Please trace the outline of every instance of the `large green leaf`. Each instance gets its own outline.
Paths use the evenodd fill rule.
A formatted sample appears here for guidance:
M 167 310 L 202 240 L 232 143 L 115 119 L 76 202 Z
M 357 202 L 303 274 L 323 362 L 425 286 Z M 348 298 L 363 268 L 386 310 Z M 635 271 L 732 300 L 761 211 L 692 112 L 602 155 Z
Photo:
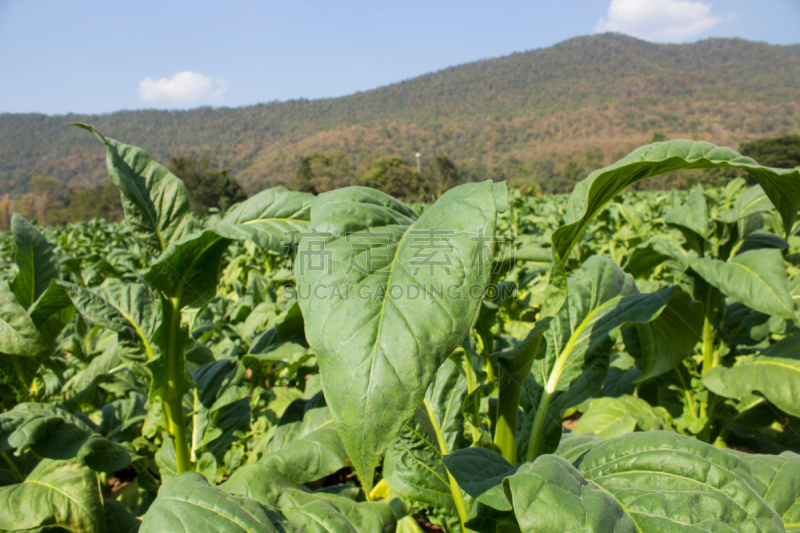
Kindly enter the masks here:
M 166 297 L 176 299 L 181 307 L 186 306 L 200 308 L 209 302 L 216 294 L 219 266 L 224 252 L 231 241 L 218 235 L 212 230 L 207 230 L 188 235 L 171 243 L 156 261 L 152 262 L 144 275 L 144 279 L 154 288 L 160 290 Z
M 77 460 L 65 461 L 55 461 L 44 458 L 27 477 L 24 482 L 0 488 L 0 528 L 4 531 L 18 531 L 39 530 L 36 528 L 62 528 L 73 533 L 103 533 L 107 532 L 101 493 L 97 474 Z
M 702 304 L 691 299 L 690 295 L 678 289 L 655 321 L 636 325 L 627 331 L 635 332 L 637 338 L 635 347 L 627 345 L 631 335 L 627 334 L 625 338 L 627 351 L 636 358 L 642 372 L 636 381 L 643 381 L 663 374 L 674 368 L 693 353 L 694 346 L 701 340 L 702 329 L 705 317 Z
M 621 327 L 665 321 L 664 329 L 675 322 L 672 313 L 664 313 L 675 296 L 680 301 L 686 298 L 673 287 L 652 293 L 639 293 L 631 276 L 625 273 L 610 259 L 593 256 L 568 280 L 568 301 L 548 324 L 540 319 L 540 325 L 547 328 L 543 336 L 546 341 L 533 365 L 532 374 L 536 382 L 526 381 L 522 389 L 526 413 L 522 428 L 522 437 L 518 441 L 518 454 L 523 457 L 539 451 L 541 442 L 548 443 L 541 450 L 551 452 L 557 445 L 561 418 L 566 410 L 590 398 L 600 390 L 608 372 L 611 350 Z M 694 343 L 682 343 L 671 350 L 687 350 L 680 357 L 688 356 Z M 537 413 L 543 424 L 539 429 L 532 427 Z M 536 335 L 537 326 L 529 335 Z M 653 325 L 658 331 L 663 326 Z M 663 346 L 658 350 L 663 352 L 667 346 Z M 529 438 L 534 440 L 528 445 Z
M 214 230 L 218 235 L 232 239 L 249 239 L 266 248 L 282 255 L 286 254 L 289 247 L 299 241 L 299 235 L 308 230 L 312 204 L 317 198 L 313 195 L 304 193 L 289 191 L 281 187 L 275 187 L 258 193 L 246 201 L 233 207 Z
M 585 531 L 619 533 L 633 533 L 637 531 L 632 519 L 610 493 L 600 489 L 593 483 L 589 482 L 568 461 L 556 456 L 547 455 L 538 457 L 535 462 L 522 465 L 516 473 L 503 481 L 503 487 L 522 531 L 557 531 L 570 532 Z
M 744 191 L 737 199 L 734 209 L 721 215 L 718 219 L 723 222 L 732 223 L 751 215 L 772 209 L 773 205 L 761 186 L 756 185 Z
M 523 531 L 619 531 L 644 533 L 713 532 L 722 531 L 763 533 L 784 531 L 781 519 L 760 494 L 766 493 L 765 479 L 777 480 L 775 468 L 780 461 L 773 462 L 760 474 L 764 479 L 754 478 L 744 459 L 689 437 L 658 431 L 629 434 L 609 440 L 578 443 L 574 448 L 581 453 L 577 468 L 561 457 L 544 455 L 520 467 L 515 474 L 503 480 L 505 494 Z M 781 506 L 795 498 L 790 474 L 780 479 Z
M 188 533 L 244 532 L 249 533 L 278 533 L 285 530 L 272 524 L 276 514 L 252 499 L 232 496 L 215 487 L 211 486 L 202 475 L 194 472 L 187 472 L 172 478 L 161 487 L 157 497 L 146 514 L 139 531 L 143 533 L 181 532 Z
M 134 283 L 120 283 L 89 289 L 65 282 L 60 282 L 81 315 L 87 322 L 104 327 L 110 330 L 124 335 L 126 339 L 135 340 L 141 343 L 147 359 L 154 357 L 157 346 L 155 339 L 163 320 L 162 309 L 158 296 L 146 285 Z
M 791 336 L 780 341 L 761 354 L 740 360 L 732 367 L 717 366 L 703 376 L 703 383 L 713 392 L 726 398 L 741 398 L 757 391 L 786 413 L 800 417 L 800 336 Z
M 750 234 L 743 240 L 735 251 L 736 255 L 741 254 L 748 251 L 768 248 L 785 249 L 789 246 L 787 241 L 781 237 L 768 232 L 759 230 Z
M 48 346 L 54 343 L 59 334 L 75 314 L 75 309 L 69 296 L 63 287 L 54 280 L 51 281 L 47 288 L 28 310 L 31 319 Z
M 164 396 L 168 388 L 167 377 L 166 334 L 166 330 L 171 314 L 175 312 L 173 306 L 159 297 L 148 285 L 133 283 L 115 283 L 92 289 L 87 289 L 70 283 L 60 282 L 83 317 L 90 323 L 102 326 L 118 333 L 120 344 L 127 349 L 119 351 L 124 359 L 139 363 L 144 363 L 152 379 L 150 385 L 150 399 Z M 173 385 L 181 395 L 191 387 L 184 357 L 181 355 L 174 358 L 180 366 L 177 370 L 178 380 Z M 179 349 L 191 342 L 187 332 L 181 330 L 184 338 L 179 340 Z
M 137 437 L 141 436 L 143 424 L 147 414 L 145 406 L 147 400 L 146 396 L 138 392 L 131 391 L 127 398 L 119 398 L 104 405 L 101 410 L 102 416 L 98 429 L 100 434 L 117 442 L 131 442 Z
M 295 266 L 299 299 L 306 326 L 306 335 L 319 360 L 323 387 L 348 452 L 367 490 L 372 486 L 373 473 L 382 455 L 417 408 L 442 361 L 460 344 L 469 330 L 491 272 L 492 247 L 497 209 L 496 196 L 505 204 L 505 183 L 492 186 L 491 182 L 465 184 L 450 190 L 419 218 L 410 208 L 380 192 L 355 186 L 321 195 L 313 206 L 310 234 L 302 238 Z
M 141 525 L 140 521 L 133 517 L 122 502 L 108 498 L 104 498 L 104 508 L 106 528 L 106 533 L 136 533 Z
M 169 245 L 159 259 L 151 264 L 144 277 L 154 287 L 160 290 L 169 298 L 177 298 L 182 306 L 201 307 L 211 300 L 216 293 L 219 266 L 224 252 L 232 240 L 250 239 L 271 251 L 281 255 L 291 254 L 300 234 L 308 228 L 311 205 L 316 198 L 312 195 L 290 191 L 279 187 L 265 190 L 233 208 L 219 224 L 204 231 L 185 236 Z
M 403 428 L 395 441 L 386 452 L 383 471 L 384 479 L 393 492 L 415 505 L 426 508 L 431 519 L 450 530 L 460 531 L 460 527 L 442 452 L 428 410 L 421 406 Z M 439 369 L 426 394 L 448 452 L 455 452 L 461 443 L 463 431 L 463 406 L 467 393 L 466 379 L 455 362 L 448 359 Z
M 78 457 L 94 470 L 106 472 L 113 472 L 128 466 L 136 457 L 133 453 L 101 436 L 83 420 L 63 409 L 52 405 L 33 403 L 22 403 L 17 405 L 10 411 L 0 414 L 0 451 L 4 452 L 16 449 L 24 449 L 28 447 L 38 455 L 46 458 L 63 460 Z
M 563 436 L 554 454 L 565 459 L 571 463 L 576 464 L 580 459 L 583 456 L 596 445 L 603 440 L 593 435 L 573 433 L 570 433 Z
M 566 224 L 557 229 L 552 236 L 554 260 L 546 302 L 542 312 L 543 316 L 551 316 L 558 312 L 566 299 L 566 259 L 593 217 L 612 199 L 629 186 L 649 177 L 677 170 L 716 168 L 735 168 L 744 170 L 751 174 L 762 187 L 782 218 L 784 230 L 788 233 L 795 221 L 800 203 L 800 169 L 775 169 L 759 166 L 753 160 L 727 148 L 717 147 L 710 143 L 685 140 L 672 140 L 643 146 L 610 166 L 594 171 L 584 180 L 575 186 L 567 207 Z
M 32 305 L 47 288 L 52 280 L 58 276 L 58 265 L 51 246 L 38 229 L 21 216 L 15 213 L 11 220 L 11 229 L 16 249 L 15 259 L 18 269 L 11 287 L 21 305 L 26 308 Z
M 255 500 L 263 505 L 280 509 L 290 522 L 303 531 L 333 533 L 348 532 L 391 533 L 395 531 L 396 519 L 391 507 L 383 502 L 357 502 L 345 497 L 321 491 L 312 493 L 265 464 L 253 464 L 238 468 L 220 488 L 230 494 Z
M 666 239 L 660 237 L 656 237 L 635 247 L 627 258 L 626 262 L 624 263 L 623 270 L 632 275 L 637 279 L 645 279 L 652 273 L 655 268 L 663 263 L 667 260 L 676 256 L 680 251 L 678 245 Z
M 631 276 L 624 273 L 612 260 L 595 256 L 587 260 L 569 281 L 568 303 L 559 314 L 552 319 L 545 334 L 547 345 L 545 355 L 537 357 L 532 372 L 537 381 L 551 394 L 559 390 L 566 390 L 569 383 L 583 374 L 584 370 L 590 363 L 592 356 L 608 354 L 608 349 L 621 325 L 634 319 L 644 304 L 644 319 L 635 321 L 643 323 L 652 318 L 664 308 L 674 293 L 674 289 L 669 289 L 656 297 L 639 293 Z
M 573 433 L 591 433 L 604 439 L 616 437 L 639 429 L 643 431 L 661 429 L 670 429 L 671 416 L 663 407 L 653 407 L 644 400 L 628 395 L 617 398 L 599 398 L 591 400 L 588 410 L 584 412 L 580 419 L 573 429 Z
M 686 256 L 684 260 L 686 264 L 725 295 L 748 306 L 755 310 L 793 320 L 795 316 L 794 305 L 788 284 L 782 255 L 779 249 L 760 249 L 746 252 L 737 255 L 728 261 Z
M 291 402 L 281 416 L 272 439 L 267 448 L 267 453 L 261 458 L 260 462 L 297 483 L 306 483 L 321 479 L 351 464 L 341 439 L 335 428 L 334 420 L 321 392 L 308 400 L 298 399 Z
M 698 186 L 694 188 L 684 204 L 668 212 L 664 219 L 665 223 L 693 232 L 702 239 L 706 238 L 708 231 L 708 210 L 702 187 Z
M 248 397 L 249 388 L 242 384 L 244 376 L 244 369 L 236 360 L 225 359 L 208 363 L 193 371 L 190 376 L 196 388 L 187 394 L 192 406 L 192 434 L 191 439 L 193 451 L 202 450 L 214 454 L 220 461 L 231 443 L 238 439 L 234 434 L 239 431 L 246 432 L 250 427 L 250 401 Z
M 750 467 L 752 474 L 758 485 L 759 493 L 765 500 L 781 517 L 786 528 L 800 528 L 800 455 L 790 452 L 784 452 L 779 455 L 768 455 L 744 454 L 740 456 Z
M 613 495 L 642 532 L 725 531 L 748 532 L 781 532 L 783 528 L 780 517 L 760 496 L 756 490 L 757 485 L 744 461 L 729 453 L 689 437 L 660 431 L 650 431 L 630 434 L 603 442 L 593 447 L 580 463 L 579 469 L 585 478 Z
M 169 245 L 190 233 L 193 225 L 189 211 L 190 205 L 186 188 L 181 180 L 160 164 L 152 160 L 148 154 L 140 148 L 124 144 L 112 139 L 108 139 L 93 127 L 79 123 L 72 123 L 96 135 L 107 148 L 107 167 L 110 179 L 119 188 L 126 219 L 132 225 L 135 236 L 141 240 L 151 253 L 158 256 L 165 251 Z
M 23 306 L 18 302 L 8 283 L 3 280 L 0 284 L 0 352 L 8 355 L 33 357 L 45 354 L 48 346 Z
M 465 492 L 482 503 L 499 510 L 510 511 L 512 508 L 503 491 L 502 480 L 516 472 L 517 468 L 504 459 L 501 455 L 485 448 L 479 447 L 471 447 L 457 450 L 444 458 L 445 465 L 451 474 Z

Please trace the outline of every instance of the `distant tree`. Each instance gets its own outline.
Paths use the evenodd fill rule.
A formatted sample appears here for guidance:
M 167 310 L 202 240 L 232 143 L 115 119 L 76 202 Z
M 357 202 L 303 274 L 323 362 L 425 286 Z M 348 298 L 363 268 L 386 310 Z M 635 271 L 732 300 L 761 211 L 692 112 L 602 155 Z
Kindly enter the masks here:
M 316 188 L 314 182 L 309 157 L 304 157 L 300 162 L 295 174 L 293 181 L 293 188 L 300 192 L 315 194 L 319 194 L 319 192 Z
M 11 202 L 8 194 L 5 194 L 0 200 L 0 230 L 8 230 L 10 226 L 11 210 Z
M 555 162 L 552 158 L 548 158 L 535 161 L 532 165 L 532 172 L 534 179 L 544 194 L 551 194 L 563 191 L 558 191 L 559 183 L 559 177 L 556 171 Z
M 90 220 L 96 218 L 101 218 L 107 221 L 117 221 L 122 219 L 123 213 L 119 190 L 112 182 L 108 181 L 105 184 L 86 189 L 73 189 L 69 191 L 64 206 L 52 207 L 48 210 L 47 218 L 49 224 L 69 223 Z
M 293 184 L 295 190 L 317 194 L 354 184 L 353 168 L 350 156 L 342 150 L 332 150 L 325 152 L 315 152 L 303 158 L 295 174 Z
M 792 168 L 800 166 L 800 135 L 788 135 L 783 137 L 759 139 L 740 145 L 739 152 L 752 158 L 762 165 L 779 168 Z
M 13 211 L 30 221 L 35 220 L 40 223 L 45 222 L 37 217 L 37 211 L 36 198 L 35 194 L 30 192 L 22 195 L 14 201 Z
M 660 132 L 654 132 L 652 138 L 650 142 L 653 143 L 659 142 L 663 142 L 668 140 L 668 138 L 664 133 Z
M 598 169 L 604 167 L 604 159 L 605 157 L 603 151 L 598 147 L 593 147 L 586 152 L 585 157 L 585 164 L 588 168 L 590 172 Z
M 433 164 L 434 175 L 434 179 L 437 189 L 437 198 L 445 192 L 461 183 L 461 176 L 459 171 L 453 162 L 449 159 L 445 153 L 440 153 L 435 156 Z
M 31 179 L 29 188 L 32 188 L 34 196 L 31 201 L 33 206 L 33 215 L 41 224 L 52 223 L 50 213 L 56 211 L 64 205 L 67 197 L 68 191 L 63 182 L 55 177 L 46 175 L 37 175 Z
M 213 207 L 223 211 L 234 203 L 245 200 L 248 196 L 236 179 L 229 175 L 229 169 L 212 169 L 210 158 L 207 154 L 199 158 L 187 155 L 172 158 L 172 163 L 169 170 L 183 181 L 188 193 L 192 210 L 206 212 Z
M 428 201 L 431 190 L 429 179 L 410 166 L 399 156 L 379 156 L 374 158 L 368 171 L 362 176 L 361 183 L 365 186 L 379 190 L 406 202 L 412 203 Z
M 582 180 L 585 176 L 585 168 L 583 162 L 579 159 L 570 159 L 565 166 L 563 172 L 564 181 L 568 184 L 573 185 Z

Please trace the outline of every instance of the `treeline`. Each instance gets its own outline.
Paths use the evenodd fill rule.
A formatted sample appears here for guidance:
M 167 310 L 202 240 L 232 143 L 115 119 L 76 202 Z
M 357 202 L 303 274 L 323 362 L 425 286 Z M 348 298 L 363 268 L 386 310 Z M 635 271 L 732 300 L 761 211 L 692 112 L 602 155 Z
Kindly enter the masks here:
M 342 150 L 317 151 L 298 160 L 293 180 L 287 185 L 295 190 L 317 194 L 352 185 L 361 185 L 379 190 L 408 203 L 423 203 L 433 201 L 450 188 L 463 183 L 486 179 L 491 169 L 459 165 L 444 153 L 437 154 L 417 170 L 416 165 L 398 156 L 374 155 L 365 163 Z M 7 194 L 0 199 L 0 229 L 7 229 L 11 214 L 15 212 L 43 224 L 61 224 L 100 218 L 112 221 L 123 218 L 118 189 L 111 182 L 89 188 L 68 189 L 63 182 L 51 176 L 40 175 L 31 179 L 32 191 L 12 198 Z M 528 164 L 511 159 L 503 163 L 510 185 L 532 195 L 568 193 L 591 172 L 608 164 L 607 155 L 599 147 L 592 147 L 579 157 L 550 157 Z M 171 159 L 170 170 L 185 182 L 193 211 L 206 213 L 216 210 L 223 211 L 233 204 L 248 198 L 245 189 L 227 168 L 215 168 L 212 157 L 184 155 Z M 800 166 L 800 134 L 761 139 L 739 145 L 738 151 L 765 166 L 788 168 Z M 636 186 L 648 189 L 686 189 L 698 184 L 715 188 L 744 173 L 729 169 L 701 171 L 679 171 L 653 178 Z M 669 138 L 657 131 L 649 142 L 660 142 Z M 613 157 L 618 160 L 626 154 L 620 153 Z
M 606 152 L 593 146 L 580 156 L 552 156 L 528 163 L 509 157 L 497 163 L 494 168 L 456 165 L 445 153 L 435 155 L 430 163 L 423 164 L 420 172 L 400 156 L 373 156 L 368 164 L 359 165 L 358 160 L 342 150 L 315 152 L 300 161 L 292 185 L 296 190 L 318 194 L 330 190 L 355 185 L 362 185 L 374 188 L 411 203 L 429 201 L 436 198 L 449 188 L 462 183 L 498 178 L 508 180 L 511 186 L 538 195 L 570 193 L 575 185 L 593 171 L 624 157 L 627 152 L 618 152 L 610 161 Z M 800 135 L 790 135 L 774 138 L 761 139 L 740 145 L 738 150 L 763 165 L 781 168 L 800 166 Z M 720 186 L 743 172 L 733 170 L 710 170 L 675 172 L 654 178 L 640 185 L 644 189 L 686 189 L 698 184 L 708 187 Z M 656 142 L 668 140 L 668 136 L 657 131 L 649 141 Z
M 31 179 L 31 191 L 14 197 L 7 194 L 0 198 L 0 230 L 8 229 L 11 214 L 15 212 L 30 220 L 36 220 L 41 224 L 63 224 L 102 218 L 110 222 L 123 219 L 123 211 L 118 188 L 110 182 L 87 188 L 69 188 L 61 181 L 51 176 L 39 175 Z M 223 211 L 233 204 L 247 198 L 247 194 L 236 179 L 230 175 L 229 169 L 215 169 L 209 156 L 196 157 L 186 155 L 172 158 L 169 169 L 185 182 L 192 209 L 197 212 Z
M 292 183 L 293 188 L 299 191 L 317 194 L 344 187 L 355 185 L 360 185 L 376 189 L 409 203 L 418 203 L 434 200 L 447 190 L 465 181 L 463 174 L 449 158 L 443 153 L 435 155 L 431 164 L 420 170 L 408 164 L 402 157 L 377 155 L 373 157 L 368 165 L 358 168 L 351 156 L 342 150 L 335 150 L 326 152 L 315 152 L 301 160 Z

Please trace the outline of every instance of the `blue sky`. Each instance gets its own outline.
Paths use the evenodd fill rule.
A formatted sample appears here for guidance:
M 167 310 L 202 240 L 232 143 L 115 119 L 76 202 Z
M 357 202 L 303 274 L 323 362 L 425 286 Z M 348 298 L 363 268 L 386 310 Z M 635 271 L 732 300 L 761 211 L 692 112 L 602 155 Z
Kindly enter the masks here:
M 125 109 L 183 109 L 206 105 L 231 107 L 294 98 L 333 97 L 370 89 L 457 64 L 550 46 L 568 38 L 605 31 L 618 31 L 656 42 L 690 42 L 710 37 L 738 37 L 778 44 L 800 43 L 800 1 L 794 0 L 634 0 L 482 1 L 430 0 L 405 2 L 385 0 L 322 1 L 114 0 L 94 1 L 0 0 L 0 112 L 104 113 Z

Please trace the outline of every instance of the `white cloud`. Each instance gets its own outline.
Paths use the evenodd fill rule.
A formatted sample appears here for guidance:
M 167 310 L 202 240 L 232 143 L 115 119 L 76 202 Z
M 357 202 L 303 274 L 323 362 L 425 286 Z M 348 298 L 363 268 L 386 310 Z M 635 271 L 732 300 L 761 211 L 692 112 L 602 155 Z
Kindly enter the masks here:
M 681 42 L 711 29 L 724 19 L 711 13 L 711 4 L 693 0 L 612 0 L 606 17 L 602 17 L 594 30 L 598 32 L 610 31 L 624 33 L 650 41 L 671 42 Z M 728 19 L 736 15 L 732 13 Z
M 214 99 L 221 99 L 224 95 L 224 88 L 228 85 L 222 78 L 215 80 L 199 72 L 182 71 L 169 78 L 162 78 L 157 80 L 147 77 L 140 82 L 138 90 L 141 101 L 174 101 L 183 102 Z

